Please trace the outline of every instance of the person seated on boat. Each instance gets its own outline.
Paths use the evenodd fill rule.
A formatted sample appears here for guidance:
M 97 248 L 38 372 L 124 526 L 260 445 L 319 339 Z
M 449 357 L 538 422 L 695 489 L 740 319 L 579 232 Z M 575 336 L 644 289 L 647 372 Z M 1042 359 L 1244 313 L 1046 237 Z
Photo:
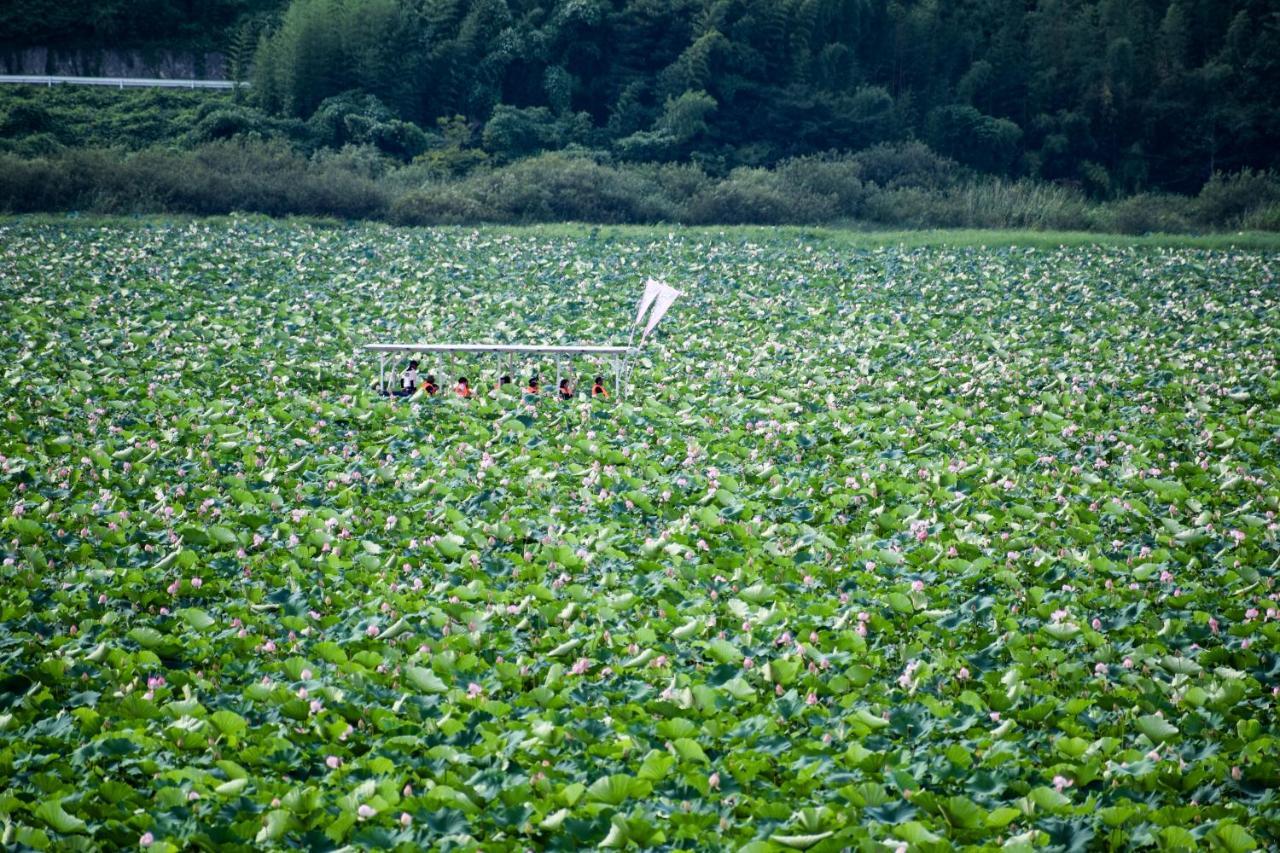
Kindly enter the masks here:
M 573 398 L 574 392 L 568 378 L 565 378 L 560 381 L 558 392 L 561 400 L 569 400 Z
M 408 367 L 400 376 L 400 387 L 398 391 L 394 392 L 396 396 L 401 396 L 406 397 L 411 396 L 416 392 L 419 375 L 418 369 L 419 365 L 419 361 L 415 359 L 410 361 Z
M 536 374 L 531 376 L 525 389 L 525 393 L 531 395 L 537 395 L 540 393 L 539 386 L 539 381 Z
M 425 379 L 423 390 L 429 395 L 434 395 L 440 390 L 433 374 L 428 374 Z
M 466 377 L 460 377 L 454 389 L 458 396 L 464 399 L 472 397 L 473 393 L 468 380 Z
M 608 398 L 609 395 L 603 384 L 603 376 L 595 376 L 591 390 L 591 398 Z

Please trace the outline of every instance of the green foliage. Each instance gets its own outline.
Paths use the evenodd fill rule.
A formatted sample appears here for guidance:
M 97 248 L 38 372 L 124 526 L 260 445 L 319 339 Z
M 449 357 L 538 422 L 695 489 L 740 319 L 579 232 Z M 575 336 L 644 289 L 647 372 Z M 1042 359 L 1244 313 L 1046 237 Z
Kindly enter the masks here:
M 243 21 L 268 17 L 288 4 L 288 0 L 204 0 L 198 3 L 178 4 L 157 0 L 7 0 L 0 8 L 0 44 L 12 47 L 105 47 L 115 49 L 138 47 L 190 48 L 196 50 L 221 50 L 237 31 Z
M 762 169 L 741 168 L 736 170 L 725 179 L 707 188 L 689 200 L 683 218 L 690 223 L 765 224 L 820 222 L 830 220 L 837 213 L 837 201 L 830 196 L 808 192 L 784 184 L 779 174 Z
M 521 0 L 293 0 L 215 0 L 192 12 L 150 0 L 114 0 L 87 10 L 83 1 L 16 0 L 0 10 L 0 45 L 122 43 L 195 38 L 226 53 L 233 77 L 251 76 L 254 88 L 239 95 L 275 116 L 307 120 L 326 99 L 353 90 L 379 98 L 397 120 L 431 130 L 440 119 L 462 114 L 482 144 L 483 128 L 494 125 L 484 149 L 500 162 L 579 144 L 633 162 L 694 162 L 720 176 L 740 166 L 771 168 L 785 159 L 922 139 L 950 159 L 1008 180 L 1037 179 L 1079 187 L 1099 201 L 1145 192 L 1195 194 L 1215 175 L 1280 169 L 1280 33 L 1264 4 L 1242 0 L 1164 0 L 1127 6 L 1114 0 L 1011 2 L 992 0 L 963 4 L 828 0 Z M 369 141 L 408 156 L 423 144 L 405 125 Z M 461 170 L 470 158 L 449 152 L 438 166 L 441 173 Z M 60 139 L 55 129 L 48 132 L 65 145 L 89 145 L 87 138 Z M 93 145 L 135 145 L 130 140 L 97 139 Z M 50 150 L 47 141 L 35 141 L 25 151 Z M 1215 222 L 1228 211 L 1203 214 Z
M 1193 201 L 1185 197 L 1168 194 L 1150 194 L 1144 193 L 1106 204 L 1094 212 L 1093 219 L 1095 226 L 1105 230 L 1128 234 L 1163 233 L 1176 233 L 1188 231 L 1193 220 Z
M 929 115 L 926 130 L 926 137 L 930 145 L 937 151 L 983 171 L 1006 172 L 1017 156 L 1022 130 L 1010 120 L 984 115 L 973 107 L 964 105 L 953 105 L 936 108 Z
M 1218 173 L 1201 189 L 1195 204 L 1197 216 L 1201 221 L 1220 223 L 1228 227 L 1239 224 L 1256 211 L 1273 207 L 1280 204 L 1280 173 L 1246 170 L 1230 175 Z
M 677 98 L 668 98 L 665 104 L 663 114 L 656 123 L 655 130 L 669 137 L 678 145 L 684 144 L 707 132 L 709 128 L 707 120 L 717 107 L 715 99 L 703 91 L 686 91 Z
M 412 37 L 409 21 L 410 10 L 393 0 L 297 0 L 289 5 L 278 30 L 262 38 L 255 56 L 253 78 L 255 98 L 268 110 L 308 119 L 326 99 L 354 89 L 401 108 L 406 107 L 412 88 L 412 73 L 406 48 Z
M 384 215 L 389 201 L 385 188 L 335 158 L 313 162 L 283 143 L 246 140 L 227 140 L 206 144 L 190 151 L 153 149 L 128 155 L 106 150 L 68 150 L 50 158 L 24 159 L 0 154 L 0 209 L 18 212 L 45 210 L 93 210 L 103 212 L 142 212 L 160 209 L 184 213 L 260 212 L 272 215 L 305 214 L 360 218 Z
M 1060 235 L 868 236 L 811 229 L 397 228 L 255 217 L 93 220 L 67 216 L 0 220 L 0 600 L 2 828 L 8 847 L 52 849 L 683 849 L 786 850 L 1178 848 L 1244 852 L 1275 847 L 1276 685 L 1280 395 L 1275 366 L 1280 307 L 1275 246 L 1261 250 Z M 371 339 L 623 341 L 645 279 L 661 276 L 684 292 L 635 359 L 635 392 L 598 400 L 500 394 L 493 362 L 422 357 L 445 384 L 465 368 L 479 394 L 390 399 L 373 392 L 376 359 L 352 356 Z M 619 169 L 555 153 L 525 163 L 599 182 L 639 173 L 665 188 L 710 180 L 672 166 Z M 259 144 L 220 142 L 200 157 L 224 171 L 237 159 L 298 176 L 299 155 Z M 570 373 L 611 377 L 580 359 Z
M 325 99 L 311 116 L 307 123 L 317 143 L 324 147 L 336 149 L 349 145 L 370 145 L 391 156 L 404 160 L 409 160 L 424 152 L 432 144 L 427 134 L 415 125 L 395 118 L 391 110 L 375 97 L 354 90 Z
M 492 168 L 485 152 L 457 145 L 465 126 L 449 125 L 452 142 L 413 130 L 407 143 L 387 134 L 404 125 L 372 105 L 351 112 L 348 105 L 321 114 L 331 120 L 291 129 L 306 140 L 341 132 L 349 141 L 341 148 L 293 146 L 269 138 L 257 122 L 280 122 L 238 107 L 211 109 L 184 138 L 188 149 L 156 148 L 130 154 L 113 149 L 66 149 L 54 139 L 37 133 L 12 143 L 0 173 L 0 209 L 16 212 L 67 210 L 220 213 L 244 210 L 280 215 L 307 214 L 384 219 L 406 224 L 529 223 L 568 220 L 602 223 L 681 222 L 695 224 L 865 223 L 878 226 L 1056 230 L 1085 229 L 1135 234 L 1239 227 L 1278 230 L 1268 185 L 1257 177 L 1244 184 L 1257 204 L 1224 208 L 1248 211 L 1218 223 L 1203 218 L 1206 210 L 1224 210 L 1222 191 L 1215 188 L 1212 205 L 1179 196 L 1143 196 L 1097 205 L 1075 189 L 1026 180 L 1010 181 L 969 175 L 918 145 L 879 147 L 852 156 L 822 155 L 781 161 L 774 169 L 740 168 L 721 178 L 696 165 L 615 162 L 598 152 L 541 154 Z M 406 166 L 407 152 L 431 145 Z
M 562 134 L 560 124 L 550 110 L 544 107 L 534 107 L 522 109 L 500 104 L 494 110 L 482 133 L 482 144 L 486 151 L 502 160 L 513 160 L 549 149 L 562 148 Z

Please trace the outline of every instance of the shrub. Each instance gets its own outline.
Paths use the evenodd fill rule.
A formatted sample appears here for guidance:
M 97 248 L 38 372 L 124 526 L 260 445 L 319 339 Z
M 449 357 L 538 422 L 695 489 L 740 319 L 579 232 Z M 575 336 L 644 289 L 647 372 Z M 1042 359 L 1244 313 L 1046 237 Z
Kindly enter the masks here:
M 661 196 L 656 185 L 645 178 L 642 171 L 620 169 L 598 163 L 590 158 L 565 154 L 547 154 L 524 160 L 493 172 L 475 175 L 465 183 L 482 205 L 506 221 L 516 222 L 569 220 L 602 223 L 650 222 L 673 218 L 674 210 Z
M 8 151 L 20 157 L 33 158 L 55 155 L 65 150 L 65 146 L 53 134 L 43 132 L 28 135 L 10 139 L 0 138 L 0 150 Z
M 371 145 L 388 154 L 403 160 L 410 160 L 428 149 L 432 141 L 423 130 L 414 124 L 397 119 L 389 108 L 375 96 L 351 91 L 325 99 L 306 123 L 320 147 L 339 148 L 346 145 Z
M 961 170 L 957 163 L 936 153 L 925 144 L 918 142 L 896 143 L 884 143 L 856 153 L 850 159 L 860 167 L 862 181 L 888 189 L 896 189 L 910 187 L 929 189 L 944 187 L 955 183 L 958 174 Z
M 326 148 L 321 149 L 311 156 L 312 164 L 323 170 L 339 170 L 372 180 L 382 180 L 396 168 L 397 161 L 372 145 L 347 145 L 337 151 Z
M 943 209 L 944 198 L 941 191 L 909 186 L 873 191 L 866 198 L 863 209 L 863 216 L 867 222 L 904 228 L 943 227 L 955 225 L 953 212 Z
M 712 185 L 713 181 L 701 167 L 692 163 L 664 163 L 634 168 L 654 183 L 660 196 L 676 209 L 680 207 L 697 194 Z
M 560 148 L 562 141 L 560 128 L 554 115 L 545 107 L 518 108 L 500 103 L 494 110 L 482 133 L 482 143 L 485 150 L 500 159 L 510 160 L 548 149 Z
M 301 214 L 371 219 L 385 215 L 389 200 L 386 191 L 368 177 L 356 173 L 340 163 L 312 163 L 282 143 L 228 141 L 212 143 L 190 151 L 151 149 L 130 155 L 118 150 L 92 149 L 71 150 L 54 158 L 23 160 L 6 154 L 0 164 L 0 208 L 15 212 L 80 209 L 102 212 L 175 212 L 205 214 L 245 211 L 276 215 Z
M 837 201 L 833 195 L 821 195 L 786 186 L 775 173 L 756 168 L 740 168 L 733 171 L 727 178 L 695 195 L 685 206 L 681 220 L 697 224 L 749 224 L 816 223 L 830 220 L 837 213 Z
M 1216 227 L 1236 227 L 1253 212 L 1280 203 L 1280 175 L 1274 172 L 1246 169 L 1234 174 L 1215 173 L 1201 190 L 1194 203 L 1194 215 L 1203 224 Z
M 410 191 L 397 198 L 390 206 L 389 215 L 392 222 L 405 225 L 463 224 L 499 220 L 498 216 L 460 187 L 442 184 Z
M 1094 209 L 1090 217 L 1092 227 L 1097 230 L 1129 234 L 1168 233 L 1184 232 L 1191 229 L 1191 200 L 1183 196 L 1164 194 L 1146 193 L 1113 202 Z
M 24 100 L 19 100 L 10 104 L 7 109 L 0 113 L 0 136 L 7 137 L 23 136 L 52 130 L 55 123 L 49 111 L 40 104 Z
M 1280 231 L 1280 204 L 1273 204 L 1267 207 L 1256 208 L 1244 217 L 1240 224 L 1242 228 L 1251 230 L 1274 231 Z
M 795 191 L 834 199 L 835 215 L 851 218 L 860 217 L 867 193 L 867 188 L 862 179 L 864 167 L 857 159 L 847 155 L 826 154 L 789 159 L 777 165 L 776 172 L 782 185 Z
M 69 176 L 61 169 L 59 161 L 42 158 L 30 159 L 7 153 L 0 153 L 0 212 L 19 213 L 73 209 L 75 205 Z
M 266 138 L 271 132 L 267 117 L 260 111 L 240 105 L 233 104 L 208 111 L 200 118 L 186 135 L 184 141 L 191 145 L 197 145 L 218 140 L 230 139 L 239 136 Z

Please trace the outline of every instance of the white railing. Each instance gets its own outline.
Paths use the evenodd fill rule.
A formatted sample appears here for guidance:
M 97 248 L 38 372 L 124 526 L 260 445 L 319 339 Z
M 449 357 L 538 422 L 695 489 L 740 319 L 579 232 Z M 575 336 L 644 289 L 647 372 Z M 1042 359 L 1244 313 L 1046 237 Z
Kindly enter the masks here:
M 0 83 L 52 86 L 56 84 L 90 85 L 120 88 L 145 88 L 149 87 L 170 88 L 231 90 L 240 87 L 247 87 L 249 83 L 226 80 L 171 79 L 157 78 L 95 77 L 32 75 L 0 75 Z

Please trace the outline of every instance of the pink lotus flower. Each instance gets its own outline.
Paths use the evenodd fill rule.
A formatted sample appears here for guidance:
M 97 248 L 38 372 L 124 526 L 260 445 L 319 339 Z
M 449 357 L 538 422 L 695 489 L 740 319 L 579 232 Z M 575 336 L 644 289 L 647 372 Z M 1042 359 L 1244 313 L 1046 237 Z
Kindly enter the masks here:
M 139 839 L 139 845 L 143 847 L 150 847 L 155 841 L 153 834 L 149 831 L 143 834 Z
M 330 755 L 324 760 L 329 769 L 337 769 L 341 763 L 341 759 L 334 755 Z
M 399 821 L 402 827 L 408 828 L 412 823 L 412 817 L 406 812 L 402 812 L 399 818 Z
M 924 590 L 924 585 L 923 581 L 919 580 L 912 581 L 911 587 L 912 591 L 916 592 L 920 592 Z
M 961 667 L 957 673 L 957 679 L 961 681 L 967 681 L 970 677 L 970 673 L 967 667 Z
M 1053 779 L 1053 784 L 1056 790 L 1060 793 L 1066 788 L 1074 785 L 1073 781 L 1060 775 L 1055 775 Z
M 472 682 L 468 684 L 467 693 L 468 697 L 472 699 L 476 698 L 482 694 L 483 688 L 478 683 Z
M 708 778 L 708 785 L 709 789 L 716 790 L 720 787 L 720 776 L 718 772 L 713 772 Z
M 367 804 L 362 804 L 358 807 L 357 814 L 362 819 L 367 819 L 374 816 L 377 811 Z
M 377 637 L 380 631 L 376 624 L 370 624 L 366 629 L 367 636 L 371 637 Z
M 197 576 L 191 579 L 190 583 L 193 588 L 198 589 L 202 587 L 203 583 L 201 578 Z

